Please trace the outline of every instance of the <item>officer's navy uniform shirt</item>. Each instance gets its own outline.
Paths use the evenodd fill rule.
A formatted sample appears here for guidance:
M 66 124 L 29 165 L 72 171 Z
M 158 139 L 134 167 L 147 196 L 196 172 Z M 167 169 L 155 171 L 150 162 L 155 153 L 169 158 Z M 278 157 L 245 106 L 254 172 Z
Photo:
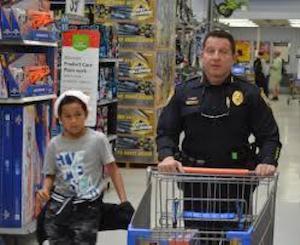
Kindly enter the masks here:
M 157 143 L 159 158 L 161 160 L 168 156 L 173 156 L 179 151 L 178 146 L 180 133 L 183 131 L 185 135 L 182 144 L 182 150 L 185 155 L 198 159 L 203 159 L 207 166 L 220 167 L 244 167 L 245 161 L 253 161 L 243 155 L 244 149 L 249 147 L 248 139 L 251 133 L 255 136 L 257 146 L 259 147 L 259 156 L 258 163 L 267 163 L 277 166 L 277 162 L 281 146 L 279 139 L 279 131 L 271 110 L 262 97 L 261 97 L 259 88 L 239 78 L 230 76 L 223 84 L 218 86 L 212 85 L 207 81 L 198 77 L 183 83 L 176 86 L 175 93 L 168 104 L 163 110 L 159 119 L 157 134 Z

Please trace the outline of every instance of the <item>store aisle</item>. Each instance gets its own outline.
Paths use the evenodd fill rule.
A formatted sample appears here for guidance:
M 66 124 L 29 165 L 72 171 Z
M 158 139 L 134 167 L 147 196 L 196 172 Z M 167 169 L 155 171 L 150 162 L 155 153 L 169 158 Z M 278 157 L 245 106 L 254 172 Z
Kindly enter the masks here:
M 276 216 L 275 239 L 274 245 L 298 245 L 300 240 L 300 154 L 300 105 L 297 101 L 293 101 L 288 106 L 286 102 L 287 96 L 281 96 L 278 102 L 271 103 L 274 113 L 280 127 L 281 139 L 283 146 L 280 162 L 279 170 L 280 174 L 277 199 Z M 122 169 L 129 199 L 136 208 L 144 191 L 146 178 L 144 169 Z M 126 245 L 127 231 L 112 231 L 110 232 L 99 232 L 97 245 Z M 110 201 L 117 201 L 116 193 L 112 190 L 105 195 L 105 200 Z M 27 243 L 23 240 L 18 244 L 27 245 L 35 245 L 31 238 Z
M 275 245 L 295 245 L 299 244 L 300 238 L 299 229 L 300 231 L 300 103 L 297 101 L 292 101 L 290 105 L 287 105 L 286 101 L 287 97 L 281 97 L 279 102 L 272 103 L 272 107 L 280 128 L 281 140 L 283 147 L 281 156 L 279 169 L 280 175 L 277 196 L 275 239 Z

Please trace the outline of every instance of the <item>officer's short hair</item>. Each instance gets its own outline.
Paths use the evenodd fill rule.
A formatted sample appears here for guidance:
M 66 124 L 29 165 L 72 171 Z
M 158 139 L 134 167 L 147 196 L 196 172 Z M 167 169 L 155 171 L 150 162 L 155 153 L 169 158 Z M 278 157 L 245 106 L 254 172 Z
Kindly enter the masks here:
M 210 37 L 214 37 L 227 39 L 230 43 L 232 52 L 232 54 L 235 54 L 235 42 L 233 36 L 228 32 L 224 30 L 215 30 L 210 32 L 205 36 L 205 37 L 203 41 L 202 49 L 204 49 L 206 44 L 207 39 Z

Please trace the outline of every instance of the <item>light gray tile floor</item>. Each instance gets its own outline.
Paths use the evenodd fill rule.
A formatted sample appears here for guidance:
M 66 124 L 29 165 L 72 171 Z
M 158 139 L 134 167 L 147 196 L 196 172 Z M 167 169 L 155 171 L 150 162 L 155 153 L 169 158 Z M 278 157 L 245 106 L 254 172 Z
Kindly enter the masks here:
M 300 104 L 296 101 L 292 101 L 288 106 L 286 102 L 287 96 L 281 96 L 279 102 L 271 102 L 271 106 L 280 128 L 281 138 L 283 145 L 279 169 L 280 175 L 277 196 L 276 211 L 275 240 L 274 245 L 300 245 L 300 235 Z M 129 199 L 136 208 L 145 188 L 146 173 L 144 169 L 122 169 L 122 170 Z M 111 231 L 109 232 L 99 232 L 97 245 L 126 245 L 127 231 Z M 118 200 L 113 188 L 105 195 L 105 200 L 113 202 Z M 26 239 L 22 237 L 17 244 L 26 245 L 35 245 L 37 244 L 32 237 Z

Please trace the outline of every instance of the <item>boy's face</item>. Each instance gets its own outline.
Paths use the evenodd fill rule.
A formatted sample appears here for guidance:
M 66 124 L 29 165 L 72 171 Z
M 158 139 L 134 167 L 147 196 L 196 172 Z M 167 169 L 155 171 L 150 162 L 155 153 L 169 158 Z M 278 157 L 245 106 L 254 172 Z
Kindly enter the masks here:
M 59 118 L 64 128 L 64 136 L 75 139 L 81 137 L 85 132 L 85 121 L 87 117 L 87 113 L 83 109 L 81 104 L 76 102 L 66 104 L 62 106 L 61 114 Z

